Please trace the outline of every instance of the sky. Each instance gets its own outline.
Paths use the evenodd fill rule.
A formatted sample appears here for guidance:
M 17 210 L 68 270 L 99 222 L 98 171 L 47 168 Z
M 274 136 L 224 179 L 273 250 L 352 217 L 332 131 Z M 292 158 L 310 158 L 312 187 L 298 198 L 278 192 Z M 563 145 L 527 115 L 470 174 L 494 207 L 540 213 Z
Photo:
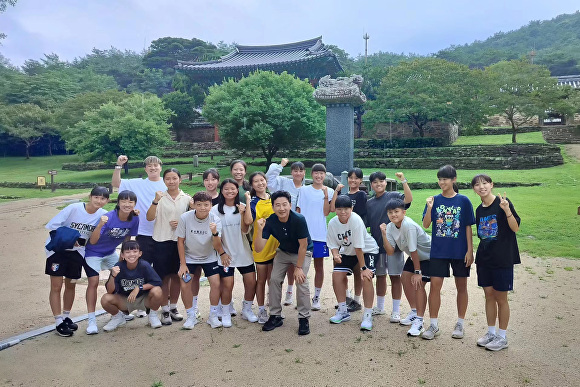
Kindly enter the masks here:
M 15 65 L 20 66 L 28 59 L 41 59 L 44 54 L 57 53 L 61 59 L 70 61 L 88 54 L 93 48 L 107 49 L 113 46 L 119 49 L 139 52 L 148 47 L 151 41 L 163 37 L 196 38 L 214 43 L 221 41 L 246 45 L 260 45 L 281 44 L 305 40 L 322 35 L 324 43 L 337 45 L 354 57 L 364 53 L 364 34 L 369 33 L 368 49 L 370 54 L 381 51 L 400 53 L 430 54 L 453 45 L 460 45 L 486 39 L 497 32 L 515 30 L 533 20 L 549 20 L 560 14 L 576 12 L 580 7 L 578 0 L 487 0 L 483 1 L 463 0 L 382 0 L 349 2 L 341 0 L 139 0 L 19 0 L 14 8 L 9 6 L 0 16 L 0 31 L 9 36 L 1 42 L 0 53 Z

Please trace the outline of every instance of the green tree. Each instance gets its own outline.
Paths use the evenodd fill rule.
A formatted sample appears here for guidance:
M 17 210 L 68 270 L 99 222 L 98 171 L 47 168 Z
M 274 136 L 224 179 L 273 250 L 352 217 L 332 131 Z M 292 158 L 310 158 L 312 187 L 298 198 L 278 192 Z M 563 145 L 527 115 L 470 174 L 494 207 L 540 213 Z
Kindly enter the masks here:
M 160 152 L 162 147 L 170 143 L 170 136 L 168 120 L 172 113 L 163 106 L 163 102 L 158 97 L 151 95 L 135 94 L 118 103 L 108 102 L 96 110 L 86 112 L 83 119 L 67 132 L 65 138 L 67 148 L 77 153 L 85 160 L 104 160 L 113 161 L 121 154 L 128 154 L 132 157 L 141 158 Z
M 200 116 L 199 112 L 195 110 L 195 100 L 188 95 L 179 91 L 175 91 L 164 95 L 162 98 L 165 108 L 171 110 L 174 114 L 169 121 L 174 129 L 183 128 L 187 128 L 196 119 Z
M 0 109 L 0 120 L 6 133 L 12 137 L 24 142 L 26 149 L 26 159 L 30 158 L 29 148 L 36 143 L 51 130 L 50 121 L 50 113 L 33 104 L 16 104 L 5 106 Z
M 112 76 L 117 83 L 120 89 L 125 89 L 133 82 L 135 77 L 141 72 L 145 70 L 143 63 L 144 54 L 140 54 L 130 50 L 126 50 L 122 51 L 112 46 L 109 50 L 101 50 L 94 48 L 91 53 L 81 58 L 74 60 L 72 66 L 81 69 L 90 69 L 98 74 Z
M 203 116 L 212 123 L 218 125 L 221 139 L 231 148 L 242 150 L 261 150 L 269 165 L 279 149 L 294 149 L 320 139 L 324 138 L 325 128 L 324 108 L 315 102 L 312 96 L 314 89 L 308 82 L 300 80 L 285 72 L 281 74 L 259 71 L 237 82 L 232 80 L 211 87 L 205 101 Z
M 485 119 L 487 113 L 486 104 L 482 96 L 485 92 L 483 74 L 470 70 L 467 66 L 433 58 L 423 58 L 400 63 L 396 66 L 389 68 L 376 93 L 376 100 L 368 103 L 367 112 L 364 117 L 366 125 L 372 127 L 379 122 L 409 122 L 415 127 L 419 137 L 423 137 L 425 126 L 429 121 L 437 121 L 462 125 L 472 127 L 480 125 Z
M 524 60 L 514 60 L 512 61 L 501 61 L 485 69 L 491 85 L 489 95 L 491 104 L 496 113 L 503 114 L 511 124 L 512 130 L 512 142 L 516 144 L 516 135 L 518 127 L 528 123 L 536 116 L 542 118 L 546 116 L 546 111 L 550 110 L 552 104 L 558 103 L 562 93 L 562 89 L 557 87 L 557 80 L 551 77 L 548 69 L 544 66 L 534 65 Z
M 203 41 L 195 38 L 191 39 L 166 37 L 153 40 L 147 53 L 143 58 L 143 62 L 146 67 L 153 69 L 161 69 L 171 74 L 174 74 L 174 67 L 177 63 L 177 60 L 196 61 L 210 60 L 219 57 L 220 53 L 215 45 Z

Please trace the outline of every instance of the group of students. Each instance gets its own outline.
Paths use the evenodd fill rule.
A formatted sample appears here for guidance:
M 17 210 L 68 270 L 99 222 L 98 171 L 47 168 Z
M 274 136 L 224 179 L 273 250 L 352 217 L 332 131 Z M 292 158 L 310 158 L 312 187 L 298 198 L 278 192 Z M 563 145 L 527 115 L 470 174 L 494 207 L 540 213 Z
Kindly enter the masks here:
M 250 322 L 260 322 L 263 331 L 271 331 L 283 324 L 282 305 L 292 305 L 295 292 L 299 321 L 298 335 L 309 334 L 310 310 L 321 310 L 320 295 L 324 280 L 324 257 L 331 256 L 333 260 L 332 284 L 337 300 L 336 313 L 329 321 L 336 324 L 351 320 L 351 313 L 364 307 L 360 330 L 372 330 L 373 316 L 386 314 L 385 303 L 388 274 L 391 282 L 392 306 L 390 322 L 409 326 L 408 335 L 432 339 L 440 334 L 438 318 L 443 280 L 453 270 L 457 292 L 458 319 L 452 334 L 455 339 L 464 337 L 464 320 L 468 302 L 467 283 L 473 258 L 472 225 L 476 224 L 480 242 L 476 256 L 478 283 L 485 291 L 488 332 L 476 343 L 491 350 L 507 348 L 506 330 L 509 319 L 507 292 L 513 289 L 513 265 L 520 262 L 516 236 L 521 221 L 508 197 L 492 194 L 493 183 L 488 175 L 475 175 L 471 185 L 482 201 L 475 213 L 468 198 L 458 193 L 456 170 L 447 164 L 437 172 L 441 194 L 427 198 L 422 223 L 424 228 L 432 227 L 432 236 L 405 214 L 414 197 L 402 172 L 396 173 L 404 192 L 386 191 L 387 176 L 379 170 L 369 177 L 374 196 L 367 200 L 367 193 L 360 190 L 363 178 L 362 170 L 353 167 L 348 173 L 348 194 L 341 196 L 342 184 L 333 189 L 324 185 L 326 170 L 323 164 L 312 165 L 312 185 L 304 185 L 305 169 L 303 162 L 294 162 L 291 166 L 292 179 L 279 176 L 289 159 L 270 165 L 267 173 L 253 172 L 246 181 L 246 164 L 240 159 L 230 164 L 231 177 L 221 180 L 218 171 L 210 168 L 203 175 L 205 189 L 191 197 L 178 188 L 182 177 L 176 169 L 170 168 L 161 173 L 161 160 L 151 155 L 145 161 L 146 179 L 121 179 L 120 172 L 128 157 L 118 157 L 112 182 L 120 190 L 115 210 L 107 212 L 101 208 L 108 202 L 108 190 L 97 186 L 91 191 L 88 202 L 69 205 L 46 225 L 51 232 L 47 244 L 46 274 L 51 276 L 50 304 L 55 318 L 57 334 L 70 337 L 78 327 L 70 318 L 76 281 L 84 269 L 89 279 L 87 288 L 88 334 L 98 333 L 95 315 L 99 271 L 108 268 L 111 272 L 101 304 L 113 317 L 102 329 L 110 332 L 133 318 L 132 310 L 140 317 L 148 316 L 150 325 L 155 328 L 185 319 L 176 308 L 180 294 L 186 310 L 184 329 L 192 329 L 200 319 L 197 303 L 202 269 L 209 283 L 210 314 L 207 322 L 212 328 L 232 326 L 231 316 L 237 315 L 232 299 L 235 268 L 242 275 L 244 295 L 241 317 Z M 401 318 L 400 306 L 403 290 L 411 308 L 406 317 Z M 307 279 L 312 260 L 314 268 L 314 290 L 312 297 Z M 354 297 L 348 297 L 348 275 L 354 278 Z M 430 325 L 425 330 L 424 315 L 429 304 Z M 281 297 L 285 276 L 288 280 L 286 295 Z M 255 297 L 258 304 L 258 315 L 251 308 Z M 332 211 L 337 213 L 327 224 L 326 218 Z M 375 276 L 377 301 L 374 307 L 375 289 L 373 283 Z M 121 243 L 120 258 L 115 252 Z M 72 229 L 79 235 L 68 237 Z M 424 288 L 430 282 L 429 296 Z M 499 317 L 499 330 L 494 329 Z M 65 288 L 61 303 L 62 284 Z

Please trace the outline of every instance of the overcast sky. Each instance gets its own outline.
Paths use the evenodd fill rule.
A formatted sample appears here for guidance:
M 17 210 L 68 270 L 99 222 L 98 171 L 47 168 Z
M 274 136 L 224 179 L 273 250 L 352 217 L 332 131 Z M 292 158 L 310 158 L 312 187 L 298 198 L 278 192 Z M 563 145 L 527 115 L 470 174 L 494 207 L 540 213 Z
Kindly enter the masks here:
M 381 51 L 386 52 L 427 54 L 434 53 L 453 44 L 463 44 L 485 39 L 497 32 L 517 29 L 532 20 L 547 20 L 563 13 L 573 13 L 580 9 L 579 0 L 418 0 L 413 1 L 397 0 L 352 1 L 328 0 L 188 0 L 18 0 L 16 7 L 8 7 L 5 13 L 0 14 L 0 31 L 8 35 L 0 47 L 0 52 L 15 65 L 22 65 L 25 59 L 39 59 L 46 53 L 56 53 L 63 59 L 69 60 L 86 55 L 94 48 L 105 49 L 112 47 L 140 51 L 155 39 L 167 36 L 187 38 L 197 38 L 214 43 L 221 41 L 246 45 L 280 44 L 304 40 L 322 35 L 324 43 L 338 45 L 354 57 L 364 53 L 363 33 L 370 34 L 369 53 Z

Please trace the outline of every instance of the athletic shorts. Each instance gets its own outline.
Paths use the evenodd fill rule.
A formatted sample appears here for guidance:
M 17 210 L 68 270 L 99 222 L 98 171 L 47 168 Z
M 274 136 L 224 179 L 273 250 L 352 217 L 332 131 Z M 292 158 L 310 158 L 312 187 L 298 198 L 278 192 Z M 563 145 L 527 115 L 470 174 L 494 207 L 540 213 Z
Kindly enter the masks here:
M 255 268 L 254 264 L 252 264 L 247 266 L 241 267 L 229 267 L 227 272 L 223 266 L 219 266 L 219 273 L 221 278 L 228 277 L 230 277 L 234 275 L 235 269 L 237 269 L 239 273 L 243 275 L 249 273 L 255 272 Z
M 430 261 L 428 260 L 422 260 L 424 261 L 420 261 L 420 269 L 422 273 L 422 281 L 425 282 L 430 282 Z M 414 273 L 414 266 L 413 262 L 411 258 L 408 258 L 406 261 L 404 266 L 403 271 L 407 272 Z
M 313 241 L 313 245 L 312 258 L 324 258 L 329 256 L 329 251 L 326 243 L 324 242 L 317 241 Z
M 483 267 L 477 265 L 476 267 L 478 283 L 478 286 L 483 287 L 487 287 L 492 286 L 494 290 L 499 291 L 513 291 L 513 282 L 514 274 L 513 267 L 509 268 L 498 268 L 494 269 Z
M 63 251 L 61 252 L 56 252 L 47 258 L 45 266 L 45 274 L 52 276 L 64 277 L 69 279 L 76 280 L 80 278 L 83 266 L 85 266 L 85 261 L 81 254 L 76 251 Z
M 154 262 L 155 250 L 155 242 L 151 236 L 137 235 L 136 240 L 139 244 L 142 254 L 140 258 L 152 264 Z
M 150 291 L 144 291 L 142 295 L 137 297 L 134 302 L 130 303 L 127 299 L 128 296 L 120 295 L 119 296 L 124 298 L 125 300 L 126 305 L 126 309 L 124 312 L 128 313 L 134 310 L 146 310 L 146 307 L 145 302 L 148 296 L 149 292 Z
M 180 266 L 180 262 L 177 247 L 177 241 L 171 241 L 155 242 L 155 251 L 153 263 L 153 267 L 154 269 L 161 279 L 170 274 L 177 274 Z
M 256 265 L 264 265 L 273 264 L 274 258 L 271 259 L 266 261 L 260 262 L 255 262 Z
M 117 253 L 113 251 L 113 253 L 103 257 L 98 257 L 94 256 L 90 257 L 85 257 L 85 264 L 84 266 L 87 277 L 91 277 L 98 276 L 101 270 L 109 270 L 119 262 L 119 257 Z
M 465 263 L 463 259 L 454 259 L 432 258 L 430 261 L 429 272 L 430 270 L 430 277 L 450 277 L 450 266 L 453 270 L 453 276 L 460 278 L 465 278 L 470 276 L 470 271 L 471 267 L 465 267 Z
M 375 263 L 376 273 L 374 273 L 378 276 L 382 276 L 386 275 L 399 276 L 402 274 L 404 265 L 404 253 L 400 251 L 396 251 L 393 255 L 388 255 L 385 253 L 380 253 L 377 255 L 377 259 Z
M 198 267 L 202 267 L 204 274 L 204 276 L 209 278 L 210 277 L 214 275 L 219 274 L 220 270 L 220 267 L 216 261 L 213 262 L 200 264 L 195 264 L 187 263 L 187 267 L 188 267 L 190 273 L 195 273 Z
M 342 255 L 341 260 L 343 262 L 339 263 L 334 262 L 334 272 L 343 272 L 349 274 L 353 274 L 353 270 L 358 264 L 358 259 L 356 255 Z M 364 256 L 365 265 L 371 272 L 375 273 L 375 263 L 377 254 L 371 254 L 365 253 Z

